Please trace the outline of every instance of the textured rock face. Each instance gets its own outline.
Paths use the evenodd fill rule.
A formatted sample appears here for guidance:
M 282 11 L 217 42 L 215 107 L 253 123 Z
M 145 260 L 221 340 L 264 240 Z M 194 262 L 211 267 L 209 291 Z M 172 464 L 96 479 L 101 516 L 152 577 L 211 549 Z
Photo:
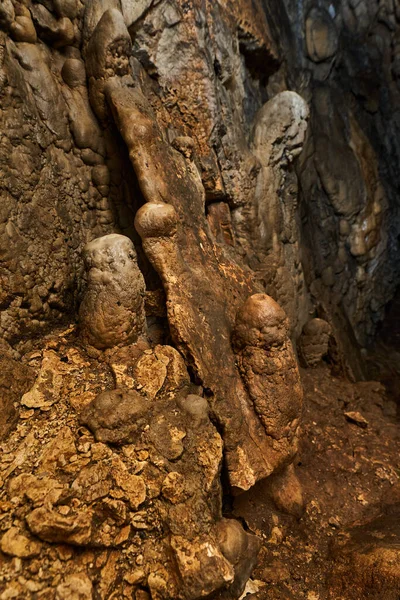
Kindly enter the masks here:
M 238 367 L 253 405 L 254 409 L 271 441 L 269 450 L 264 455 L 271 466 L 271 470 L 277 470 L 292 460 L 297 451 L 297 445 L 302 402 L 302 389 L 295 356 L 288 335 L 288 320 L 285 313 L 273 299 L 263 294 L 256 294 L 248 299 L 238 314 L 235 326 L 233 343 L 237 358 Z
M 0 167 L 3 186 L 0 207 L 0 246 L 1 428 L 1 573 L 9 597 L 72 598 L 117 598 L 194 600 L 205 597 L 227 600 L 240 598 L 255 562 L 260 542 L 222 512 L 222 479 L 235 495 L 258 485 L 279 511 L 298 518 L 303 510 L 302 490 L 293 465 L 298 447 L 303 394 L 292 339 L 298 342 L 299 355 L 305 366 L 315 366 L 329 350 L 331 361 L 354 377 L 363 377 L 362 353 L 399 281 L 398 247 L 400 218 L 397 190 L 399 184 L 400 14 L 393 2 L 229 0 L 6 0 L 0 4 Z M 369 424 L 358 411 L 347 411 L 346 416 L 355 426 Z M 48 565 L 52 575 L 44 577 L 41 565 Z
M 362 376 L 362 364 L 356 346 L 365 346 L 371 341 L 377 322 L 382 318 L 384 306 L 398 285 L 399 275 L 398 250 L 399 206 L 395 190 L 399 180 L 398 159 L 400 151 L 398 110 L 400 91 L 396 74 L 397 46 L 399 31 L 398 12 L 393 2 L 314 2 L 308 0 L 298 4 L 285 2 L 291 22 L 304 19 L 305 27 L 293 28 L 297 49 L 295 60 L 299 75 L 289 74 L 294 89 L 309 100 L 311 116 L 305 149 L 297 164 L 300 183 L 300 212 L 302 216 L 303 252 L 303 266 L 307 283 L 314 301 L 320 309 L 319 315 L 329 319 L 342 354 L 347 356 L 347 367 L 357 377 Z
M 2 516 L 0 536 L 2 593 L 11 591 L 17 597 L 44 590 L 48 598 L 92 598 L 94 586 L 100 598 L 141 598 L 147 588 L 152 598 L 184 600 L 206 597 L 239 598 L 255 564 L 260 545 L 258 538 L 244 531 L 239 522 L 222 518 L 222 493 L 220 480 L 223 446 L 221 437 L 211 422 L 207 400 L 199 395 L 201 389 L 191 383 L 182 356 L 172 347 L 158 346 L 153 349 L 132 345 L 109 353 L 108 364 L 102 359 L 91 359 L 73 344 L 73 332 L 50 338 L 54 356 L 63 366 L 63 390 L 51 405 L 38 406 L 36 415 L 32 409 L 2 447 L 3 453 L 12 460 L 1 464 L 2 483 L 0 509 Z M 30 580 L 16 576 L 13 566 L 16 559 L 23 559 Z M 39 371 L 46 352 L 31 352 L 30 365 Z M 52 563 L 45 575 L 43 570 L 34 566 Z M 48 381 L 46 393 L 52 392 Z
M 85 246 L 83 253 L 87 277 L 87 287 L 79 311 L 79 319 L 83 340 L 99 349 L 103 349 L 136 342 L 139 337 L 145 333 L 145 322 L 144 301 L 145 285 L 143 276 L 137 265 L 136 254 L 132 241 L 127 237 L 116 234 L 111 234 L 94 240 Z
M 310 367 L 316 366 L 322 359 L 322 358 L 328 354 L 331 329 L 330 325 L 325 320 L 316 318 L 310 320 L 304 327 L 298 343 L 298 348 L 299 356 L 303 366 Z

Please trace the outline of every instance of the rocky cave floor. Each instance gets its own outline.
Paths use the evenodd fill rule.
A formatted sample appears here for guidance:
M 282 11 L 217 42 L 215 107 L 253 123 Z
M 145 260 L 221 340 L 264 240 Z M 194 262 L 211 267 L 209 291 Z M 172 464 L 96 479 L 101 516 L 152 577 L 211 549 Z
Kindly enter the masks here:
M 350 589 L 357 576 L 362 580 L 362 590 L 369 588 L 365 578 L 364 565 L 345 558 L 343 571 L 340 565 L 340 548 L 348 543 L 354 526 L 372 522 L 384 515 L 383 530 L 374 535 L 376 544 L 385 543 L 387 535 L 397 535 L 397 548 L 399 539 L 398 517 L 391 517 L 400 501 L 400 432 L 396 404 L 386 396 L 385 389 L 379 382 L 362 382 L 354 384 L 332 375 L 327 364 L 311 369 L 301 370 L 305 393 L 302 439 L 296 463 L 296 472 L 302 485 L 305 510 L 300 519 L 276 514 L 272 530 L 263 501 L 262 484 L 258 486 L 258 493 L 240 503 L 239 513 L 243 515 L 251 529 L 263 537 L 264 542 L 253 578 L 265 584 L 255 597 L 281 600 L 303 598 L 308 600 L 341 599 L 345 589 Z M 351 596 L 360 600 L 367 598 L 398 598 L 391 589 L 386 597 L 371 586 L 370 595 L 355 590 Z M 382 564 L 376 576 L 385 578 L 385 560 L 376 560 Z M 397 572 L 399 563 L 397 554 Z
M 165 462 L 156 436 L 151 438 L 153 446 L 127 445 L 117 450 L 94 440 L 91 432 L 78 421 L 79 414 L 101 390 L 123 383 L 141 389 L 163 403 L 183 376 L 174 354 L 165 355 L 146 349 L 147 362 L 134 366 L 132 379 L 119 355 L 106 364 L 84 353 L 72 328 L 47 337 L 25 354 L 19 370 L 12 374 L 14 387 L 28 377 L 31 392 L 23 396 L 18 423 L 12 434 L 0 447 L 0 528 L 2 536 L 0 558 L 0 600 L 12 598 L 91 598 L 90 579 L 97 598 L 150 598 L 142 584 L 145 564 L 153 558 L 145 539 L 156 543 L 162 506 L 156 504 L 160 489 L 174 506 L 179 480 L 165 484 Z M 398 598 L 399 571 L 399 528 L 397 515 L 400 504 L 400 432 L 397 406 L 378 381 L 351 383 L 333 375 L 328 364 L 301 371 L 305 394 L 301 447 L 294 466 L 303 489 L 304 511 L 286 515 L 268 500 L 264 481 L 238 498 L 225 494 L 225 516 L 234 516 L 263 540 L 257 566 L 247 587 L 248 597 L 275 599 L 339 600 L 350 582 L 357 582 L 356 590 L 367 589 L 369 575 L 379 582 L 370 595 L 356 591 L 344 598 Z M 179 425 L 175 425 L 175 437 L 169 441 L 169 457 L 177 472 L 181 463 Z M 218 468 L 203 450 L 204 481 L 212 481 Z M 192 526 L 191 517 L 177 512 L 169 527 Z M 209 451 L 218 453 L 218 443 L 208 429 L 200 430 L 197 434 L 206 436 Z M 122 484 L 128 463 L 135 466 L 129 485 Z M 163 575 L 156 570 L 149 575 L 156 590 Z M 161 447 L 169 435 L 161 429 Z M 40 375 L 32 389 L 32 373 Z M 70 587 L 64 576 L 75 578 Z M 383 591 L 389 577 L 388 594 Z M 145 481 L 148 497 L 141 487 Z M 126 515 L 126 505 L 130 511 L 130 521 Z M 159 590 L 153 597 L 163 597 Z M 200 440 L 193 438 L 195 448 Z M 122 569 L 129 563 L 129 572 Z M 70 591 L 79 588 L 79 594 Z

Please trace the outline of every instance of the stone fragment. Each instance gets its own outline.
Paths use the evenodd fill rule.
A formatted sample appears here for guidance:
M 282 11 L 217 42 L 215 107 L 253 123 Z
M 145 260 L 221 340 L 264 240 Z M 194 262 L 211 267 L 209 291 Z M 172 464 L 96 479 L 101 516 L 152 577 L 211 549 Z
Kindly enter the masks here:
M 167 377 L 167 366 L 169 362 L 168 358 L 161 355 L 159 359 L 154 353 L 147 354 L 145 353 L 137 362 L 134 369 L 134 375 L 135 379 L 142 387 L 143 392 L 151 399 L 154 399 L 164 384 Z
M 100 394 L 85 408 L 80 417 L 81 423 L 87 425 L 94 434 L 97 441 L 120 444 L 131 442 L 138 438 L 144 427 L 148 424 L 150 413 L 150 404 L 148 400 L 137 392 L 133 390 L 108 390 Z
M 59 432 L 44 448 L 40 458 L 39 472 L 53 473 L 67 464 L 72 456 L 76 455 L 77 452 L 74 435 L 69 427 L 65 425 Z
M 21 404 L 29 408 L 40 408 L 45 409 L 51 406 L 55 403 L 60 400 L 65 374 L 69 372 L 69 368 L 67 364 L 62 361 L 56 352 L 49 350 L 43 352 L 43 359 L 41 365 L 40 370 L 33 387 L 29 391 L 25 393 L 21 399 Z
M 329 339 L 331 334 L 331 327 L 324 319 L 314 318 L 307 322 L 307 323 L 303 328 L 298 344 L 299 356 L 303 366 L 310 367 L 316 366 L 328 352 Z
M 123 492 L 123 495 L 128 501 L 132 510 L 137 510 L 140 505 L 143 504 L 146 499 L 146 486 L 144 482 L 143 477 L 131 474 L 123 462 L 116 458 L 113 462 L 113 470 L 112 475 L 115 482 Z
M 42 507 L 33 510 L 26 518 L 26 522 L 31 532 L 43 540 L 48 542 L 63 543 L 80 546 L 85 546 L 89 544 L 91 538 L 92 528 L 92 514 L 88 509 L 77 511 L 73 514 L 66 516 L 62 515 L 53 508 Z
M 45 504 L 55 505 L 67 488 L 64 484 L 55 479 L 46 476 L 40 477 L 27 473 L 22 473 L 10 481 L 9 486 L 9 490 L 12 497 L 18 497 L 22 498 L 25 496 L 31 500 L 35 506 L 39 506 Z
M 101 463 L 96 463 L 96 464 L 85 467 L 80 471 L 78 476 L 72 483 L 71 488 L 79 497 L 83 502 L 90 503 L 104 497 L 109 493 L 112 485 L 110 467 Z
M 79 314 L 80 325 L 83 339 L 88 343 L 100 349 L 108 348 L 122 344 L 126 345 L 136 341 L 145 331 L 144 292 L 145 286 L 143 277 L 137 265 L 136 254 L 133 244 L 127 237 L 116 234 L 111 234 L 92 241 L 84 248 L 84 258 L 87 275 L 87 287 L 80 307 Z
M 300 518 L 304 510 L 304 505 L 302 489 L 300 482 L 296 475 L 293 464 L 290 464 L 280 472 L 275 474 L 271 478 L 269 488 L 273 502 L 278 509 L 284 513 Z
M 356 411 L 349 411 L 344 413 L 346 420 L 360 427 L 361 428 L 366 429 L 368 426 L 368 422 L 365 418 L 360 412 Z
M 305 25 L 306 42 L 308 57 L 317 64 L 332 57 L 336 54 L 338 47 L 338 35 L 335 24 L 328 11 L 320 7 L 313 7 L 308 14 Z
M 216 525 L 217 538 L 221 552 L 234 568 L 235 577 L 233 583 L 229 586 L 226 597 L 232 597 L 236 598 L 240 597 L 253 570 L 256 563 L 261 544 L 261 540 L 256 536 L 245 532 L 243 528 L 239 522 L 233 519 L 221 519 Z
M 171 536 L 171 546 L 174 553 L 181 578 L 186 592 L 186 596 L 188 600 L 195 600 L 213 593 L 233 582 L 235 575 L 234 569 L 230 563 L 223 555 L 215 542 L 208 538 L 196 538 L 190 541 L 185 539 L 180 536 Z
M 0 546 L 2 552 L 8 555 L 20 558 L 29 558 L 38 555 L 41 549 L 41 544 L 28 538 L 26 535 L 22 534 L 20 530 L 16 527 L 12 527 L 4 533 L 1 539 Z
M 91 600 L 93 597 L 93 588 L 92 583 L 88 576 L 84 573 L 74 573 L 65 577 L 62 583 L 59 584 L 56 589 L 56 600 Z

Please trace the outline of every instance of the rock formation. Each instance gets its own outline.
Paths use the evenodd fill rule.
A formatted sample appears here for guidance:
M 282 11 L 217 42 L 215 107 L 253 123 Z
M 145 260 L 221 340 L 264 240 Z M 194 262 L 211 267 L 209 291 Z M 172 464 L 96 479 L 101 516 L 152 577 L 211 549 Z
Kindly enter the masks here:
M 303 328 L 298 344 L 299 357 L 304 367 L 311 367 L 316 365 L 328 354 L 331 329 L 329 323 L 322 319 L 314 318 L 307 322 Z
M 87 285 L 84 296 L 79 309 L 79 319 L 82 336 L 85 342 L 100 349 L 110 348 L 119 345 L 127 345 L 132 342 L 136 342 L 139 337 L 145 333 L 145 321 L 144 302 L 145 284 L 142 274 L 137 265 L 136 254 L 132 241 L 127 237 L 116 234 L 110 234 L 94 240 L 85 246 L 83 253 L 87 278 Z
M 322 477 L 317 490 L 301 473 L 308 437 L 300 445 L 303 408 L 302 376 L 322 412 L 329 398 L 324 368 L 357 381 L 369 374 L 366 359 L 385 309 L 399 286 L 399 202 L 400 12 L 393 1 L 267 0 L 5 0 L 0 3 L 0 169 L 2 184 L 0 211 L 0 407 L 3 418 L 0 427 L 0 598 L 158 600 L 239 599 L 243 593 L 259 593 L 257 580 L 248 581 L 258 560 L 275 544 L 274 559 L 294 542 L 283 535 L 303 515 L 311 530 L 319 495 L 338 495 Z M 341 426 L 359 428 L 358 436 L 372 435 L 374 422 L 388 424 L 396 409 L 361 383 L 341 391 L 331 376 L 335 396 L 327 422 L 340 410 Z M 346 560 L 365 572 L 358 535 L 350 527 L 349 540 L 337 550 L 338 594 L 345 594 Z M 327 453 L 344 444 L 337 425 L 326 428 Z M 292 587 L 298 597 L 325 600 L 324 592 Z M 271 566 L 263 583 L 285 571 Z M 332 515 L 327 525 L 339 530 L 340 522 Z M 373 399 L 366 409 L 359 400 L 363 394 Z M 367 579 L 362 573 L 356 584 L 365 591 Z M 356 435 L 351 456 L 363 442 Z M 313 563 L 305 550 L 301 562 Z M 399 588 L 395 572 L 391 591 Z

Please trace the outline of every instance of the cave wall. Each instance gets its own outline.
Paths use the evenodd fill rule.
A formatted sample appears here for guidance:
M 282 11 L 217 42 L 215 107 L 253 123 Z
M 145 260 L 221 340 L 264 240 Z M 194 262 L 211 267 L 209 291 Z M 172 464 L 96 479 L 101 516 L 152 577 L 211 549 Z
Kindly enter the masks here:
M 107 56 L 120 62 L 117 71 L 139 83 L 157 118 L 165 139 L 173 144 L 183 136 L 191 136 L 205 194 L 205 213 L 215 242 L 224 246 L 237 263 L 249 266 L 258 285 L 282 304 L 290 318 L 292 337 L 296 338 L 310 316 L 322 316 L 332 323 L 340 354 L 355 377 L 362 377 L 361 350 L 371 342 L 377 324 L 398 283 L 399 179 L 399 11 L 392 2 L 322 2 L 261 0 L 236 3 L 199 0 L 183 2 L 176 0 L 131 2 L 127 0 L 15 2 L 7 0 L 0 9 L 1 39 L 2 176 L 3 184 L 0 239 L 1 255 L 1 334 L 13 346 L 45 331 L 58 321 L 73 320 L 84 282 L 81 257 L 82 247 L 93 238 L 112 232 L 126 233 L 140 245 L 133 227 L 134 213 L 144 201 L 127 156 L 127 149 L 104 102 L 102 87 L 107 78 Z M 113 8 L 119 11 L 133 43 L 126 62 L 124 33 L 111 42 L 104 31 L 104 57 L 91 50 L 91 38 L 104 12 Z M 308 105 L 307 111 L 292 99 L 276 96 L 288 89 L 297 92 Z
M 370 346 L 378 322 L 383 318 L 385 305 L 393 295 L 399 280 L 399 164 L 399 108 L 400 104 L 398 70 L 399 9 L 397 2 L 292 2 L 288 0 L 285 4 L 292 23 L 301 22 L 305 27 L 292 27 L 297 51 L 290 61 L 298 66 L 297 74 L 289 68 L 289 83 L 309 101 L 311 117 L 306 146 L 297 166 L 301 190 L 299 199 L 304 239 L 304 264 L 308 286 L 319 311 L 335 325 L 337 337 L 346 355 L 357 357 L 354 349 Z M 355 376 L 361 376 L 361 359 L 349 360 Z

